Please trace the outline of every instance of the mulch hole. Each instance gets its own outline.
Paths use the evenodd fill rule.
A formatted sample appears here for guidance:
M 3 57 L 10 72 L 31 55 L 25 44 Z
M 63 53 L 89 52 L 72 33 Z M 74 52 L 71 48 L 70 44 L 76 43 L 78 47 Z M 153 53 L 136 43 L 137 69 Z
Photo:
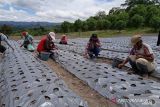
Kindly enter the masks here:
M 129 86 L 133 87 L 136 87 L 136 84 L 132 84 Z
M 59 88 L 54 88 L 53 91 L 54 93 L 59 91 Z
M 15 100 L 19 100 L 19 97 L 15 97 Z
M 33 100 L 33 102 L 32 100 L 30 104 L 35 104 L 36 102 L 36 100 Z
M 48 96 L 44 96 L 46 100 L 50 100 L 51 98 Z
M 16 89 L 12 89 L 13 90 L 10 90 L 14 92 L 18 90 Z
M 106 88 L 107 86 L 107 84 L 106 84 L 102 86 L 102 88 Z
M 47 92 L 46 90 L 42 90 L 41 93 L 43 94 Z
M 58 98 L 63 98 L 63 96 L 58 96 Z

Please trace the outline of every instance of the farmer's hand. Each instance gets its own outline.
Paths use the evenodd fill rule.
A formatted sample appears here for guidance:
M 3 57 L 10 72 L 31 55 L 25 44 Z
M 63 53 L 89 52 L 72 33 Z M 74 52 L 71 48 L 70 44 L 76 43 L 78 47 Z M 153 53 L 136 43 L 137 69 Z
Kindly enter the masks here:
M 122 63 L 118 65 L 119 70 L 120 69 L 125 65 Z

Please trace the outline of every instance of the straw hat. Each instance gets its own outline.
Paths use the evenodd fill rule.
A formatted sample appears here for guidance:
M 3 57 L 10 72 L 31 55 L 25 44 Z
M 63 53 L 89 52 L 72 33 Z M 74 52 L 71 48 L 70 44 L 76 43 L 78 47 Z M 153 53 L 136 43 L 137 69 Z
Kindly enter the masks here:
M 141 40 L 142 40 L 141 37 L 141 35 L 134 35 L 131 39 L 131 45 L 133 46 L 134 45 Z

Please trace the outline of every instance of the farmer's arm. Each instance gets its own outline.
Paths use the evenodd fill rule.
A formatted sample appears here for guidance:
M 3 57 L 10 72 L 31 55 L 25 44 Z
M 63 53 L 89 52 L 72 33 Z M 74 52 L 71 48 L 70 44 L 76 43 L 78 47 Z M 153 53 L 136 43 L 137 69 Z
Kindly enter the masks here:
M 122 68 L 125 64 L 129 62 L 129 55 L 122 63 L 118 65 L 118 68 Z M 130 55 L 135 55 L 134 48 L 132 48 L 129 54 Z
M 9 47 L 12 48 L 13 51 L 14 49 L 10 44 L 6 36 L 3 34 L 2 36 L 4 40 L 4 42 L 6 42 Z
M 122 68 L 125 64 L 129 62 L 129 58 L 127 57 L 122 63 L 118 65 L 118 68 Z

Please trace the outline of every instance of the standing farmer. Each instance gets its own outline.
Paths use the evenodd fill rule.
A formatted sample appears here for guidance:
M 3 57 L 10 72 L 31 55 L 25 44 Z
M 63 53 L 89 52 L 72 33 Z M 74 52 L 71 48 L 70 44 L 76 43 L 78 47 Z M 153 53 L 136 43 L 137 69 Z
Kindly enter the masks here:
M 3 46 L 1 42 L 4 41 L 6 44 L 7 42 L 7 44 L 11 49 L 12 47 L 13 52 L 14 50 L 14 49 L 10 44 L 7 38 L 7 36 L 2 33 L 0 33 L 0 53 L 3 53 L 4 54 L 6 50 L 6 47 Z
M 160 30 L 158 34 L 157 46 L 159 46 L 160 44 Z

